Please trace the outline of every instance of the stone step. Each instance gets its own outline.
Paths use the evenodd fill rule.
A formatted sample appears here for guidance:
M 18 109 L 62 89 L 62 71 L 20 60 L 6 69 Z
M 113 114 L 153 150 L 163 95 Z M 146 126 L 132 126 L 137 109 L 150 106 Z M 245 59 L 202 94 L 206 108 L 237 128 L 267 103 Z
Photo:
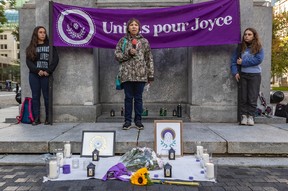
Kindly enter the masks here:
M 34 126 L 26 124 L 12 124 L 0 123 L 0 153 L 17 154 L 29 154 L 52 153 L 58 148 L 63 148 L 64 141 L 70 141 L 72 146 L 72 152 L 80 155 L 82 147 L 82 131 L 116 131 L 115 154 L 122 154 L 137 146 L 154 148 L 155 137 L 154 136 L 155 130 L 154 123 L 144 122 L 144 130 L 139 131 L 135 128 L 125 131 L 121 129 L 122 123 L 105 123 L 55 123 L 51 126 L 43 125 Z M 190 154 L 195 153 L 196 142 L 200 141 L 202 145 L 214 154 L 227 155 L 282 155 L 287 155 L 288 151 L 288 124 L 255 124 L 255 126 L 240 126 L 233 123 L 191 123 L 184 122 L 182 130 L 183 154 Z

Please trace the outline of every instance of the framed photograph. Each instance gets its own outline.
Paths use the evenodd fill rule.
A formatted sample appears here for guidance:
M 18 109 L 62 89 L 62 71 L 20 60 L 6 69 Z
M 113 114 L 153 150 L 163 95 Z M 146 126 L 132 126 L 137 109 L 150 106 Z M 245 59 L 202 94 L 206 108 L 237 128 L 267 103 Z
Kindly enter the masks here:
M 83 131 L 82 134 L 82 140 L 81 157 L 92 157 L 92 153 L 96 148 L 99 152 L 99 156 L 114 156 L 115 152 L 115 131 Z
M 182 156 L 183 154 L 182 132 L 182 127 L 183 123 L 182 120 L 156 120 L 154 121 L 155 131 L 154 133 L 155 137 L 154 143 L 155 151 L 156 153 L 162 156 L 167 156 L 170 148 L 172 147 L 175 151 L 175 155 L 178 156 Z

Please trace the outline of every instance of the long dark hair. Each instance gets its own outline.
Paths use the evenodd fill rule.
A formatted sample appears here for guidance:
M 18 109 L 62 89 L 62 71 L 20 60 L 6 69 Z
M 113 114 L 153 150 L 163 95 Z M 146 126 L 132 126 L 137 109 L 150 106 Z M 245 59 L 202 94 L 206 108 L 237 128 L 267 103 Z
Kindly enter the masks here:
M 41 26 L 38 26 L 34 28 L 31 39 L 29 46 L 26 49 L 26 58 L 28 58 L 28 59 L 33 61 L 35 60 L 37 55 L 36 50 L 36 49 L 38 42 L 38 33 L 39 29 L 43 28 L 46 32 L 46 36 L 44 42 L 45 45 L 48 45 L 49 43 L 49 39 L 47 33 L 47 29 L 46 31 L 45 27 Z
M 258 32 L 253 28 L 246 28 L 244 32 L 242 38 L 242 45 L 241 43 L 242 50 L 241 52 L 243 53 L 247 47 L 248 46 L 246 42 L 244 40 L 244 36 L 246 31 L 248 30 L 252 32 L 254 36 L 254 39 L 252 40 L 251 47 L 251 52 L 252 54 L 256 54 L 261 50 L 262 46 L 262 44 L 261 44 Z

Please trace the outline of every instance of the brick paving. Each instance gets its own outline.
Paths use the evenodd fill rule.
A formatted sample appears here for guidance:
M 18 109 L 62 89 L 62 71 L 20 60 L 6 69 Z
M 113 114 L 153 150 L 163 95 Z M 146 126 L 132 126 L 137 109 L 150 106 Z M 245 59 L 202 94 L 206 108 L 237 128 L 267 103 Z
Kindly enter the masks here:
M 68 181 L 49 181 L 42 184 L 43 178 L 46 174 L 46 168 L 43 166 L 0 166 L 0 191 L 90 191 L 99 190 L 104 191 L 108 190 L 127 191 L 140 191 L 144 190 L 155 191 L 208 191 L 288 191 L 288 167 L 239 167 L 219 166 L 217 169 L 217 183 L 205 182 L 201 182 L 199 187 L 168 185 L 163 185 L 155 184 L 151 186 L 135 186 L 128 183 L 115 180 L 110 180 L 106 182 L 96 179 Z

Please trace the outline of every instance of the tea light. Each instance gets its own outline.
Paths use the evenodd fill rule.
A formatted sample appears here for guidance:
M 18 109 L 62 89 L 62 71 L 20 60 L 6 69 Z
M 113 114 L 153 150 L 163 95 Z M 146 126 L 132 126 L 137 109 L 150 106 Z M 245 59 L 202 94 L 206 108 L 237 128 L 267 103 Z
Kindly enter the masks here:
M 206 178 L 210 179 L 214 179 L 214 164 L 212 163 L 206 163 Z
M 63 174 L 70 174 L 71 170 L 70 169 L 70 165 L 69 164 L 65 164 L 64 166 L 63 164 Z

